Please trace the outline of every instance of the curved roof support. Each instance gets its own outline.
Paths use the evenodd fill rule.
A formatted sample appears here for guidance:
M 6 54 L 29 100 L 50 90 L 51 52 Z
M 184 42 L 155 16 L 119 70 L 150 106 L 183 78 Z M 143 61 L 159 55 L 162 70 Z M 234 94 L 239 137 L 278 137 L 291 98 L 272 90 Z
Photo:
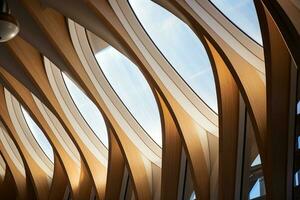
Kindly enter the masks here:
M 67 118 L 62 109 L 60 104 L 56 98 L 50 85 L 47 77 L 45 69 L 43 65 L 42 58 L 37 50 L 35 49 L 29 44 L 20 38 L 19 37 L 9 43 L 9 47 L 14 51 L 15 55 L 20 62 L 21 63 L 19 67 L 23 69 L 25 74 L 30 77 L 33 82 L 32 84 L 36 86 L 42 95 L 41 101 L 47 106 L 58 119 L 77 147 L 80 153 L 82 158 L 87 160 L 84 161 L 85 165 L 93 166 L 92 173 L 98 174 L 91 177 L 102 177 L 103 177 L 105 181 L 106 173 L 104 166 L 100 162 L 99 165 L 95 165 L 96 159 L 83 143 Z M 98 187 L 95 188 L 105 188 L 103 181 L 99 178 L 98 179 L 94 178 L 98 186 Z M 22 84 L 18 83 L 18 91 L 22 91 L 21 85 Z M 78 182 L 74 181 L 75 186 L 73 187 L 78 187 Z M 50 128 L 48 135 L 52 135 Z M 13 87 L 16 87 L 16 79 Z M 48 129 L 46 122 L 44 126 Z M 85 178 L 89 178 L 89 176 L 82 176 Z M 76 176 L 72 176 L 76 181 Z M 8 78 L 8 72 L 5 77 Z M 35 110 L 40 113 L 39 109 Z M 37 106 L 33 102 L 32 105 Z M 32 97 L 30 101 L 33 101 Z M 43 119 L 42 116 L 41 114 L 41 119 Z M 91 179 L 88 181 L 92 181 Z M 85 163 L 88 162 L 89 164 Z
M 6 150 L 1 140 L 0 142 L 0 153 L 2 156 L 5 162 L 6 166 L 6 170 L 4 178 L 1 183 L 0 186 L 0 190 L 1 196 L 5 199 L 16 199 L 17 197 L 21 200 L 25 200 L 28 199 L 33 198 L 32 194 L 29 193 L 28 187 L 32 187 L 32 185 L 27 183 L 26 180 L 26 176 L 23 176 L 21 172 L 16 167 L 14 162 L 9 155 Z
M 233 78 L 224 61 L 218 52 L 210 42 L 204 37 L 208 50 L 209 48 L 208 54 L 211 60 L 213 71 L 215 76 L 219 109 L 219 154 L 219 185 L 223 187 L 219 187 L 219 195 L 220 199 L 234 199 L 235 192 L 235 188 L 237 159 L 238 144 L 239 122 L 239 93 L 238 88 Z
M 293 39 L 292 36 L 282 32 L 280 24 L 284 23 L 284 20 L 276 22 L 266 6 L 264 1 L 257 0 L 255 3 L 261 26 L 263 40 L 265 53 L 266 76 L 267 106 L 267 113 L 268 133 L 265 142 L 266 159 L 262 160 L 265 167 L 265 175 L 267 194 L 268 198 L 273 199 L 292 199 L 293 177 L 293 155 L 294 143 L 295 125 L 296 103 L 297 79 L 297 69 L 298 67 L 293 59 L 293 46 L 290 46 L 288 40 Z M 297 48 L 298 53 L 296 57 L 299 59 L 299 45 Z M 299 42 L 299 38 L 293 42 Z
M 52 200 L 63 199 L 67 186 L 68 188 L 69 183 L 66 171 L 62 165 L 61 166 L 61 161 L 58 157 L 57 154 L 54 154 L 54 170 L 52 184 L 50 189 L 50 193 L 49 200 Z M 76 197 L 73 193 L 73 195 L 76 199 Z M 73 192 L 73 190 L 71 191 Z
M 254 2 L 260 3 L 264 5 L 265 10 L 272 19 L 278 28 L 280 32 L 283 36 L 283 40 L 287 43 L 287 47 L 291 53 L 291 55 L 297 64 L 297 66 L 300 66 L 300 52 L 299 48 L 300 44 L 300 8 L 296 6 L 296 1 L 295 3 L 291 0 L 286 0 L 288 1 L 282 0 L 275 1 L 259 0 L 255 0 Z
M 12 146 L 8 147 L 9 144 L 7 143 L 4 135 L 2 135 L 7 133 L 2 131 L 4 130 L 1 131 L 0 147 L 0 151 L 2 156 L 5 161 L 6 165 L 6 170 L 8 170 L 9 169 L 12 176 L 16 184 L 15 187 L 16 187 L 17 197 L 21 199 L 22 200 L 28 199 L 32 199 L 36 196 L 35 195 L 33 191 L 33 186 L 30 180 L 29 181 L 29 176 L 26 176 L 26 174 L 30 174 L 29 173 L 27 169 L 22 169 L 24 170 L 24 174 L 21 172 L 17 165 L 18 162 L 20 162 L 17 158 L 12 156 L 13 153 Z M 0 194 L 5 194 L 5 192 L 4 192 Z M 9 154 L 10 151 L 12 154 Z M 1 127 L 1 129 L 5 128 Z M 5 142 L 6 144 L 3 143 Z
M 123 174 L 125 166 L 125 162 L 120 148 L 118 143 L 115 137 L 115 134 L 111 128 L 109 128 L 109 138 L 110 136 L 109 142 L 110 140 L 109 147 L 109 156 L 108 165 L 106 186 L 105 199 L 109 200 L 110 199 L 119 199 L 120 197 L 121 190 L 122 184 Z
M 262 159 L 264 159 L 263 152 L 264 147 L 263 146 L 266 133 L 266 99 L 265 84 L 261 78 L 261 74 L 256 70 L 257 67 L 252 65 L 240 56 L 238 54 L 235 49 L 233 49 L 224 41 L 202 20 L 186 2 L 178 0 L 170 2 L 156 0 L 156 2 L 163 6 L 188 24 L 195 32 L 200 38 L 204 35 L 207 39 L 214 47 L 221 56 L 235 81 L 244 100 L 249 111 L 251 119 L 253 123 L 260 152 L 262 156 Z
M 161 189 L 161 199 L 177 199 L 178 197 L 179 178 L 181 161 L 182 142 L 180 136 L 178 127 L 178 123 L 170 106 L 164 98 L 156 91 L 157 98 L 160 102 L 160 107 L 161 119 L 163 138 L 162 166 Z
M 55 153 L 56 159 L 57 162 L 54 162 L 54 168 L 60 170 L 61 166 L 65 173 L 62 177 L 67 176 L 68 183 L 71 187 L 72 194 L 76 199 L 76 197 L 80 199 L 80 196 L 77 196 L 79 192 L 78 192 L 80 188 L 77 186 L 81 184 L 80 173 L 80 167 L 67 153 L 62 145 L 58 140 L 55 135 L 52 131 L 36 104 L 29 90 L 25 87 L 11 75 L 3 69 L 0 69 L 0 73 L 6 87 L 10 90 L 18 100 L 20 102 L 26 107 L 32 117 L 41 128 L 52 146 Z M 63 190 L 62 193 L 64 193 L 65 189 L 60 187 L 59 189 Z M 53 176 L 53 181 L 55 180 L 55 176 Z M 62 165 L 60 166 L 55 166 L 57 165 Z M 54 175 L 56 174 L 54 170 Z
M 209 151 L 207 142 L 205 139 L 208 133 L 197 123 L 193 120 L 191 116 L 187 114 L 183 108 L 173 99 L 166 97 L 167 101 L 172 109 L 177 120 L 178 125 L 178 132 L 184 148 L 187 155 L 188 163 L 189 161 L 191 169 L 191 173 L 194 183 L 194 187 L 198 198 L 203 199 L 210 199 L 210 175 L 211 171 Z M 170 123 L 165 126 L 171 125 Z
M 100 110 L 103 110 L 103 102 L 98 94 L 96 89 L 91 82 L 79 60 L 70 40 L 64 17 L 50 9 L 45 9 L 41 8 L 39 3 L 35 1 L 23 1 L 24 5 L 33 16 L 37 16 L 34 18 L 40 26 L 47 38 L 47 43 L 55 47 L 55 50 L 58 55 L 57 57 L 51 57 L 53 61 L 62 60 L 70 73 L 80 85 L 86 91 L 88 95 Z M 135 187 L 136 197 L 142 199 L 151 199 L 151 194 L 149 184 L 142 156 L 139 151 L 126 135 L 116 122 L 111 121 L 115 121 L 110 114 L 108 109 L 105 107 L 105 113 L 111 122 L 112 123 L 116 133 L 118 142 L 122 147 L 123 156 L 127 158 L 128 164 L 128 168 L 131 173 Z M 104 193 L 105 183 L 99 179 L 99 175 L 93 175 L 94 182 L 97 182 L 96 186 L 98 197 L 101 198 Z M 45 55 L 48 55 L 49 51 L 45 50 L 41 44 L 35 43 L 42 51 Z M 101 170 L 90 170 L 94 173 L 99 173 Z M 88 159 L 86 155 L 84 159 Z M 92 159 L 90 162 L 96 161 Z M 106 176 L 103 173 L 103 178 Z M 55 31 L 59 29 L 59 32 Z
M 179 17 L 191 26 L 200 39 L 203 35 L 212 48 L 213 47 L 225 64 L 227 69 L 237 86 L 239 92 L 241 93 L 246 105 L 253 123 L 257 142 L 259 148 L 259 152 L 263 161 L 265 158 L 264 146 L 267 132 L 266 111 L 266 96 L 265 85 L 259 74 L 256 70 L 255 67 L 238 55 L 235 49 L 233 49 L 214 32 L 191 8 L 186 2 L 177 0 L 177 1 L 168 2 L 157 0 L 157 2 Z M 231 125 L 234 130 L 237 131 L 237 115 L 237 108 L 234 108 L 235 118 Z M 234 96 L 237 102 L 237 88 Z M 232 146 L 233 153 L 234 153 L 236 146 Z M 231 196 L 233 188 L 231 188 Z M 216 81 L 220 81 L 220 78 Z
M 7 167 L 5 171 L 5 175 L 4 178 L 0 184 L 0 188 L 1 198 L 8 199 L 16 199 L 18 195 L 18 191 L 16 186 L 16 182 L 9 167 Z
M 76 195 L 78 196 L 74 198 L 76 198 L 78 199 L 90 197 L 92 190 L 92 189 L 94 186 L 93 182 L 91 181 L 89 169 L 86 168 L 83 160 L 81 160 L 81 166 L 80 181 L 80 185 L 76 186 L 79 187 L 81 187 Z M 106 177 L 101 177 L 101 176 L 98 178 L 102 180 Z M 83 185 L 84 187 L 81 186 Z
M 50 185 L 49 187 L 48 178 L 46 174 L 31 156 L 30 153 L 24 145 L 16 131 L 11 118 L 10 119 L 9 112 L 7 106 L 5 102 L 6 102 L 4 91 L 4 88 L 1 84 L 0 91 L 0 117 L 3 124 L 16 145 L 19 151 L 25 166 L 29 171 L 28 175 L 33 183 L 34 187 L 34 190 L 36 194 L 36 197 L 42 200 L 44 199 L 48 199 L 49 191 Z
M 53 1 L 43 0 L 44 3 L 52 7 L 83 26 L 87 29 L 92 32 L 115 48 L 120 52 L 125 55 L 140 68 L 148 82 L 151 85 L 159 84 L 165 87 L 157 75 L 152 75 L 154 72 L 153 69 L 145 58 L 141 51 L 134 42 L 115 12 L 112 8 L 112 6 L 109 1 L 95 1 L 91 0 L 87 1 L 76 1 L 76 4 L 72 1 L 64 1 L 63 6 L 60 1 Z M 185 109 L 190 109 L 190 113 L 198 112 L 195 118 L 213 134 L 217 135 L 217 116 L 208 107 L 203 105 L 203 101 L 197 108 L 180 92 L 181 96 L 176 99 L 182 102 L 184 97 Z M 69 9 L 73 6 L 76 7 L 82 11 L 81 13 L 74 12 L 74 9 Z M 201 120 L 197 119 L 200 112 L 201 112 L 200 116 Z M 175 93 L 178 93 L 178 87 Z M 176 87 L 175 83 L 172 87 Z M 111 1 L 115 3 L 117 1 Z M 150 73 L 152 76 L 149 76 Z
M 184 135 L 183 137 L 186 143 L 185 146 L 188 152 L 190 160 L 192 163 L 194 177 L 199 196 L 205 199 L 209 196 L 209 169 L 207 168 L 209 160 L 208 149 L 203 147 L 203 141 L 199 139 L 199 134 L 204 136 L 207 133 L 181 108 L 163 86 L 162 86 L 168 95 L 168 101 L 172 101 L 172 106 L 176 107 L 176 117 L 180 118 L 180 125 L 183 129 Z M 148 80 L 151 79 L 151 84 L 155 85 L 156 84 L 149 76 L 144 66 L 148 64 L 132 42 L 129 36 L 123 28 L 113 11 L 111 9 L 108 3 L 103 1 L 99 2 L 90 1 L 86 3 L 97 15 L 101 23 L 108 23 L 111 25 L 111 29 L 107 29 L 107 27 L 96 28 L 99 30 L 106 30 L 109 32 L 97 32 L 102 38 L 111 42 L 117 41 L 122 45 L 121 52 L 126 54 L 136 62 L 141 69 Z M 113 124 L 115 129 L 119 139 L 122 147 L 123 148 L 127 148 L 131 146 L 124 143 L 129 140 L 120 134 L 120 129 L 114 122 Z M 130 165 L 134 166 L 137 162 L 137 159 L 131 160 L 127 154 L 127 158 L 129 165 L 130 172 L 136 172 Z M 140 179 L 136 181 L 133 173 L 133 182 L 136 186 Z M 142 185 L 138 185 L 136 189 L 140 190 Z M 124 149 L 125 153 L 132 150 Z M 111 123 L 115 119 L 110 119 Z M 125 47 L 127 48 L 126 52 L 124 51 Z M 158 91 L 162 89 L 157 87 Z M 166 94 L 160 93 L 161 96 Z M 203 148 L 205 149 L 205 153 L 203 152 Z M 141 195 L 136 197 L 141 198 Z

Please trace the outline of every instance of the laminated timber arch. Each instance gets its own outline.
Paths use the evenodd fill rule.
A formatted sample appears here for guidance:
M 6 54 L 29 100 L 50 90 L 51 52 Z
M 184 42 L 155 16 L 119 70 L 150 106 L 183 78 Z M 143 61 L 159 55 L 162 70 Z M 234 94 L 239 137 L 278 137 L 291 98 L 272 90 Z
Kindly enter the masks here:
M 10 48 L 15 48 L 17 54 L 16 56 L 21 60 L 21 64 L 20 68 L 26 71 L 26 73 L 33 73 L 28 76 L 33 76 L 32 80 L 38 81 L 36 82 L 32 84 L 37 85 L 42 92 L 45 87 L 47 92 L 42 95 L 48 94 L 41 99 L 48 99 L 45 103 L 46 105 L 50 105 L 49 108 L 57 117 L 64 127 L 67 132 L 73 140 L 75 145 L 79 141 L 78 143 L 83 146 L 83 152 L 89 156 L 85 156 L 85 158 L 88 158 L 90 163 L 95 161 L 94 157 L 89 151 L 86 146 L 85 147 L 76 134 L 76 132 L 72 126 L 59 106 L 59 104 L 53 93 L 51 93 L 52 90 L 50 85 L 48 82 L 47 78 L 41 57 L 37 51 L 27 43 L 20 38 L 17 43 L 11 43 Z M 87 191 L 83 191 L 83 197 L 88 197 L 91 191 L 92 183 L 88 175 L 86 173 L 88 172 L 83 167 L 80 173 L 80 182 L 84 182 L 87 187 L 83 188 Z M 104 169 L 102 168 L 102 164 L 98 165 L 100 166 L 91 165 L 96 167 L 95 173 L 103 173 Z M 76 187 L 78 187 L 78 183 L 74 182 Z M 33 68 L 37 70 L 28 70 Z M 20 92 L 20 85 L 18 89 Z M 75 134 L 76 139 L 73 138 Z M 85 161 L 84 163 L 80 163 L 86 165 Z M 39 83 L 39 87 L 37 83 L 37 82 Z M 72 178 L 77 178 L 73 176 Z M 82 195 L 80 193 L 79 197 Z M 55 105 L 56 107 L 52 106 Z
M 241 162 L 238 155 L 243 147 L 240 142 L 242 122 L 240 114 L 249 115 L 253 126 L 259 153 L 262 159 L 263 174 L 265 182 L 267 199 L 292 199 L 293 168 L 296 98 L 297 72 L 299 64 L 299 8 L 289 0 L 276 1 L 254 0 L 261 28 L 264 47 L 259 46 L 230 23 L 208 1 L 194 0 L 154 1 L 171 12 L 187 24 L 199 38 L 207 51 L 213 71 L 216 86 L 219 114 L 212 112 L 201 99 L 196 96 L 172 68 L 151 41 L 136 19 L 127 1 L 123 0 L 21 0 L 8 0 L 10 8 L 21 24 L 20 36 L 5 44 L 0 44 L 0 65 L 1 89 L 0 112 L 1 120 L 17 146 L 25 166 L 26 176 L 22 175 L 4 145 L 0 142 L 0 150 L 6 162 L 7 168 L 7 185 L 15 182 L 20 199 L 56 199 L 65 196 L 66 184 L 70 187 L 72 199 L 87 199 L 95 193 L 98 199 L 118 199 L 123 190 L 129 194 L 133 189 L 135 199 L 177 199 L 180 192 L 181 155 L 185 153 L 196 195 L 200 199 L 238 199 L 238 169 Z M 142 131 L 140 125 L 130 117 L 117 118 L 116 115 L 129 116 L 122 109 L 121 103 L 114 104 L 117 115 L 109 103 L 118 102 L 107 82 L 98 76 L 97 64 L 89 44 L 88 31 L 96 35 L 115 48 L 137 65 L 149 83 L 159 108 L 162 127 L 163 147 L 159 147 Z M 97 147 L 101 160 L 80 136 L 86 131 L 73 126 L 77 121 L 70 117 L 73 113 L 67 113 L 64 106 L 69 106 L 64 99 L 66 95 L 59 72 L 65 72 L 78 84 L 102 113 L 107 126 L 109 142 L 109 148 Z M 5 89 L 9 91 L 25 107 L 49 140 L 55 153 L 54 172 L 51 187 L 45 174 L 20 140 L 8 109 Z M 57 119 L 74 144 L 80 155 L 80 164 L 70 156 L 50 125 L 41 106 L 45 106 Z M 218 141 L 218 146 L 212 146 L 208 140 L 211 135 Z M 127 178 L 126 169 L 129 174 L 129 186 L 125 186 L 123 179 Z M 254 152 L 250 152 L 250 160 L 256 156 Z M 243 101 L 246 106 L 245 112 L 241 106 Z M 218 155 L 214 156 L 212 152 L 218 150 Z
M 1 123 L 1 134 L 0 151 L 6 165 L 6 171 L 4 179 L 1 186 L 1 194 L 3 194 L 4 198 L 10 198 L 12 199 L 18 197 L 19 199 L 23 199 L 34 198 L 35 194 L 30 194 L 30 192 L 29 188 L 32 187 L 31 183 L 26 178 L 26 174 L 24 173 L 28 173 L 28 171 L 24 169 L 20 169 L 20 165 L 18 166 L 19 161 L 16 157 L 12 155 L 13 151 L 8 143 L 5 138 L 3 130 L 3 126 Z M 31 188 L 31 191 L 33 191 L 33 188 Z
M 10 199 L 16 199 L 17 192 L 14 178 L 13 177 L 9 168 L 8 168 L 6 169 L 5 170 L 5 177 L 4 175 L 2 182 L 1 180 L 1 184 L 0 189 L 2 195 L 3 193 L 3 198 Z
M 194 31 L 203 42 L 209 54 L 211 61 L 217 87 L 218 104 L 220 111 L 219 115 L 220 143 L 219 149 L 220 157 L 219 174 L 219 180 L 223 187 L 220 187 L 219 194 L 221 199 L 233 199 L 235 194 L 235 180 L 238 142 L 238 119 L 239 105 L 238 95 L 241 93 L 249 112 L 256 131 L 256 138 L 259 148 L 260 153 L 264 158 L 264 138 L 266 134 L 266 120 L 265 86 L 261 76 L 262 71 L 258 61 L 256 65 L 249 63 L 248 60 L 253 57 L 237 56 L 238 52 L 227 43 L 227 41 L 220 38 L 210 24 L 203 21 L 204 19 L 195 12 L 200 7 L 195 6 L 193 10 L 190 6 L 192 1 L 177 1 L 169 2 L 156 0 L 156 2 L 167 9 L 187 23 Z M 238 39 L 243 40 L 243 38 Z
M 26 169 L 28 169 L 30 178 L 33 183 L 34 190 L 37 197 L 37 198 L 42 199 L 46 199 L 48 198 L 49 190 L 49 186 L 48 179 L 46 174 L 31 156 L 30 153 L 26 147 L 25 147 L 16 131 L 16 130 L 11 119 L 9 115 L 9 112 L 6 103 L 4 91 L 4 87 L 2 85 L 0 94 L 1 100 L 1 120 L 4 126 L 16 145 L 21 156 L 24 164 Z
M 97 92 L 87 76 L 71 44 L 63 16 L 51 10 L 42 10 L 37 1 L 27 2 L 24 1 L 24 6 L 33 15 L 41 14 L 45 16 L 44 18 L 40 17 L 33 17 L 37 22 L 33 22 L 37 29 L 45 31 L 41 35 L 43 38 L 43 42 L 37 43 L 31 38 L 27 39 L 40 49 L 42 53 L 46 55 L 60 65 L 57 66 L 67 70 L 88 94 L 101 111 L 100 105 L 102 105 L 101 100 L 97 94 Z M 135 186 L 139 184 L 139 189 L 134 188 L 137 197 L 143 199 L 150 199 L 151 197 L 149 184 L 143 159 L 139 151 L 131 142 L 119 127 L 114 123 L 114 128 L 120 142 L 122 143 L 123 155 L 129 161 L 127 162 L 130 172 L 135 171 L 131 175 Z M 105 189 L 106 171 L 103 165 L 95 165 L 95 159 L 87 152 L 82 158 L 86 160 L 89 159 L 89 163 L 88 167 L 93 167 L 94 169 L 90 170 L 91 175 L 97 191 L 98 198 L 103 198 Z M 40 86 L 43 86 L 45 90 L 43 95 L 47 96 L 48 95 L 46 104 L 51 105 L 53 114 L 60 112 L 57 117 L 60 118 L 62 124 L 72 131 L 69 131 L 70 136 L 74 136 L 75 131 L 71 128 L 71 124 L 66 122 L 66 118 L 61 109 L 62 108 L 57 108 L 59 104 L 53 95 L 48 93 L 45 91 L 51 90 L 48 84 L 43 85 L 39 84 L 46 81 L 48 79 L 40 80 L 41 76 L 34 75 L 36 76 L 30 75 Z M 40 44 L 48 45 L 52 47 L 50 51 Z M 57 29 L 65 30 L 57 35 Z M 81 151 L 86 148 L 82 143 Z M 49 17 L 53 17 L 53 21 L 48 21 Z M 25 9 L 16 6 L 15 9 Z M 27 73 L 32 73 L 32 71 L 27 71 Z M 23 14 L 24 10 L 19 12 Z M 40 66 L 40 72 L 43 70 Z M 31 65 L 24 65 L 28 67 Z M 77 140 L 76 143 L 80 143 Z
M 188 151 L 193 152 L 202 152 L 202 145 L 200 141 L 199 143 L 198 136 L 199 133 L 203 134 L 204 131 L 194 121 L 192 126 L 191 124 L 188 128 L 189 125 L 186 123 L 190 118 L 180 107 L 172 98 L 172 104 L 178 107 L 178 111 L 177 115 L 182 117 L 181 120 L 181 126 L 185 127 L 185 132 L 188 133 L 192 133 L 194 134 L 193 138 L 191 137 L 189 138 L 190 142 L 195 143 L 195 145 L 193 145 L 195 149 L 193 150 L 191 149 Z M 199 183 L 200 182 L 204 180 L 205 184 L 198 184 L 202 187 L 202 192 L 204 195 L 209 195 L 209 190 L 208 190 L 203 187 L 207 187 L 209 185 L 208 180 L 209 179 L 208 174 L 208 170 L 205 165 L 209 165 L 208 163 L 202 162 L 200 161 L 208 158 L 204 156 L 208 156 L 207 151 L 205 155 L 204 153 L 202 158 L 197 158 L 196 156 L 192 156 L 193 158 L 194 165 L 198 174 L 199 173 L 202 175 L 197 175 Z M 81 42 L 80 44 L 85 51 L 86 52 L 87 47 L 84 45 L 86 45 L 84 41 L 83 42 L 85 36 L 79 33 L 79 38 L 77 39 Z M 87 58 L 87 60 L 92 60 L 91 55 L 85 55 Z M 188 145 L 186 145 L 190 148 L 193 148 Z M 98 72 L 92 71 L 96 74 Z M 208 151 L 207 149 L 204 150 Z M 202 179 L 199 178 L 202 177 Z M 170 125 L 165 125 L 168 126 Z M 203 131 L 202 133 L 200 132 Z M 178 165 L 177 168 L 179 167 Z
M 285 2 L 281 1 L 275 2 L 259 1 L 255 1 L 260 22 L 263 38 L 265 54 L 267 93 L 267 111 L 268 133 L 265 150 L 268 158 L 265 163 L 267 169 L 265 173 L 266 178 L 269 178 L 269 185 L 267 185 L 270 199 L 291 199 L 293 192 L 293 151 L 296 119 L 295 118 L 295 113 L 297 101 L 297 79 L 299 64 L 299 57 L 300 53 L 299 48 L 294 46 L 299 44 L 299 32 L 296 28 L 300 21 L 294 17 L 300 16 L 300 11 L 291 5 L 290 1 Z M 288 6 L 292 6 L 288 12 L 284 13 L 282 11 Z M 282 184 L 279 191 L 276 185 Z
M 47 123 L 42 114 L 39 110 L 29 90 L 26 88 L 12 76 L 8 73 L 5 70 L 1 69 L 1 75 L 3 79 L 7 86 L 15 96 L 27 109 L 39 125 L 48 138 L 48 139 L 54 148 L 55 154 L 54 169 L 53 182 L 52 187 L 55 192 L 53 194 L 59 194 L 64 195 L 67 180 L 69 185 L 70 183 L 72 193 L 74 198 L 83 198 L 89 196 L 89 190 L 86 194 L 80 193 L 78 185 L 83 184 L 80 182 L 85 180 L 80 177 L 82 172 L 81 167 L 66 153 L 64 148 L 58 140 Z M 65 183 L 60 187 L 53 187 L 53 185 L 56 186 L 56 182 L 58 185 L 60 182 Z M 61 181 L 56 181 L 57 178 Z M 64 177 L 68 175 L 68 178 Z

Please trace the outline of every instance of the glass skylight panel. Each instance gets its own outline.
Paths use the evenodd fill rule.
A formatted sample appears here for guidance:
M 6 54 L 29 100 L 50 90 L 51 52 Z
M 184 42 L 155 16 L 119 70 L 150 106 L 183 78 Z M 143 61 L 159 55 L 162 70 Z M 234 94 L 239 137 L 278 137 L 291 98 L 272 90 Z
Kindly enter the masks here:
M 257 180 L 254 185 L 250 192 L 249 197 L 249 199 L 253 199 L 259 197 L 260 197 L 260 185 L 259 180 Z
M 260 28 L 256 11 L 253 0 L 211 0 L 212 3 L 227 17 L 238 27 L 254 40 L 261 45 L 262 45 L 262 40 L 261 35 Z
M 102 49 L 98 52 L 96 52 L 95 56 L 102 71 L 113 88 L 124 104 L 135 118 L 137 121 L 154 141 L 160 146 L 162 146 L 162 135 L 161 130 L 160 117 L 157 105 L 153 94 L 150 87 L 142 74 L 139 70 L 137 66 L 131 62 L 128 58 L 112 47 L 108 45 L 108 47 Z
M 50 160 L 52 162 L 54 162 L 54 158 L 53 151 L 52 147 L 48 140 L 42 131 L 34 121 L 26 110 L 22 107 L 21 108 L 22 112 L 26 122 L 32 134 L 39 145 L 43 151 Z
M 212 109 L 217 113 L 217 102 L 215 84 L 210 62 L 205 49 L 198 37 L 195 34 L 187 25 L 178 18 L 154 2 L 147 0 L 129 0 L 130 4 L 138 19 L 155 44 L 162 53 L 179 74 L 203 101 Z
M 295 188 L 296 187 L 300 185 L 300 171 L 297 171 L 295 174 L 294 181 L 295 179 L 294 183 Z
M 249 199 L 254 199 L 262 196 L 265 195 L 264 181 L 263 178 L 258 178 L 251 190 L 249 194 Z
M 194 190 L 190 198 L 190 200 L 196 200 L 196 195 Z
M 63 78 L 65 82 L 67 88 L 72 99 L 82 116 L 93 131 L 103 144 L 108 148 L 108 137 L 107 130 L 105 122 L 101 113 L 96 106 L 72 80 L 64 73 L 62 73 Z
M 257 155 L 257 156 L 253 162 L 252 161 L 251 167 L 253 167 L 261 164 L 261 160 L 260 155 Z

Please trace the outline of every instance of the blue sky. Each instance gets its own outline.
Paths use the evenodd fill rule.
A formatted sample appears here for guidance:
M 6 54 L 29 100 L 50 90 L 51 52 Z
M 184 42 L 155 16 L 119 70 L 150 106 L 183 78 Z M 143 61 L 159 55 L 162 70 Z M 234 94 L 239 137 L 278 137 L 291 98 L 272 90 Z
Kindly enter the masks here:
M 22 112 L 29 128 L 32 134 L 43 151 L 51 161 L 52 162 L 54 162 L 54 158 L 53 151 L 52 147 L 48 140 L 45 136 L 41 129 L 38 126 L 30 116 L 28 112 L 22 107 L 21 108 Z
M 160 6 L 148 0 L 129 0 L 132 7 L 140 22 L 155 44 L 170 63 L 180 75 L 201 99 L 207 104 L 217 113 L 217 102 L 216 93 L 213 75 L 209 59 L 205 50 L 201 42 L 192 30 L 184 23 L 172 14 Z
M 256 11 L 255 8 L 253 0 L 211 0 L 216 7 L 223 12 L 224 15 L 226 16 L 237 26 L 253 39 L 261 45 L 262 45 L 262 41 L 260 29 Z
M 96 135 L 104 145 L 108 148 L 108 139 L 107 130 L 105 122 L 101 113 L 96 106 L 86 95 L 65 73 L 62 73 L 63 78 L 65 82 L 67 88 L 76 106 L 83 117 L 87 123 Z
M 210 64 L 205 50 L 201 42 L 189 27 L 168 11 L 149 0 L 130 0 L 129 2 L 141 23 L 151 38 L 170 63 L 190 86 L 213 110 L 217 112 L 217 101 L 213 76 Z M 115 91 L 132 114 L 145 130 L 157 144 L 162 145 L 161 128 L 158 109 L 153 95 L 150 88 L 145 79 L 137 67 L 128 59 L 112 47 L 110 46 L 96 53 L 96 58 L 103 72 Z M 226 16 L 253 38 L 261 44 L 261 38 L 258 23 L 254 6 L 252 1 L 248 0 L 211 0 Z M 66 85 L 77 107 L 86 121 L 105 146 L 108 147 L 108 140 L 106 126 L 102 116 L 98 109 L 74 82 L 64 74 L 63 75 Z M 23 110 L 25 118 L 34 136 L 50 159 L 53 158 L 53 152 L 51 146 L 42 132 L 30 117 L 27 112 Z
M 184 23 L 168 11 L 149 0 L 130 0 L 129 2 L 141 23 L 151 38 L 166 58 L 181 76 L 200 98 L 217 113 L 217 102 L 216 93 L 213 75 L 210 63 L 206 52 L 201 42 L 191 29 Z M 162 145 L 161 128 L 158 109 L 153 95 L 148 84 L 138 68 L 128 59 L 112 47 L 111 46 L 94 53 L 101 69 L 115 91 L 120 98 L 138 122 L 157 144 Z M 72 81 L 64 76 L 68 88 L 74 101 L 81 113 L 92 129 L 102 142 L 107 146 L 108 142 L 105 124 L 101 115 L 96 107 Z M 234 14 L 231 18 L 236 24 L 247 24 L 245 32 L 248 28 L 251 30 L 256 28 L 253 12 L 253 7 L 248 0 L 241 1 L 233 0 L 228 0 L 224 1 L 218 0 L 214 0 L 215 6 L 226 6 L 223 11 L 230 16 Z M 254 37 L 259 39 L 257 31 L 252 31 Z M 239 14 L 235 14 L 237 11 L 243 11 Z
M 157 105 L 153 94 L 146 80 L 136 65 L 132 63 L 129 59 L 115 49 L 113 47 L 109 46 L 96 53 L 95 56 L 102 71 L 113 88 L 122 101 L 131 113 L 144 129 L 153 140 L 160 146 L 162 146 L 162 137 L 161 130 L 160 117 Z
M 201 42 L 191 29 L 184 23 L 168 11 L 149 0 L 129 0 L 132 7 L 139 20 L 157 47 L 180 75 L 201 99 L 213 110 L 218 113 L 216 93 L 213 75 L 210 63 L 206 52 Z M 162 140 L 161 127 L 159 113 L 155 99 L 147 82 L 137 66 L 111 46 L 109 46 L 94 54 L 97 60 L 101 69 L 113 88 L 124 104 L 135 118 L 149 135 L 158 145 L 162 146 Z M 215 6 L 221 10 L 230 20 L 252 38 L 260 44 L 262 44 L 261 36 L 255 8 L 252 0 L 211 0 Z M 93 131 L 105 146 L 108 147 L 108 139 L 106 126 L 103 118 L 100 112 L 90 99 L 83 92 L 67 75 L 63 73 L 63 77 L 66 85 L 74 102 L 81 114 Z M 52 162 L 54 159 L 52 147 L 43 133 L 26 111 L 22 108 L 25 119 L 34 137 L 37 141 L 42 149 Z M 260 195 L 260 184 L 258 179 L 248 195 L 250 199 Z M 259 154 L 252 164 L 254 166 L 261 163 Z

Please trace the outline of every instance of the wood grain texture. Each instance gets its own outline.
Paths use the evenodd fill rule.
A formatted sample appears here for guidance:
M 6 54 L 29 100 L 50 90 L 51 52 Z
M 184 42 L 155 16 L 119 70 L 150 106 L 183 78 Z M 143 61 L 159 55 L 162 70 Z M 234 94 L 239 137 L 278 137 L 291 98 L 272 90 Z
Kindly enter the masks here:
M 29 176 L 33 184 L 35 193 L 37 198 L 42 200 L 43 199 L 47 199 L 49 194 L 49 188 L 48 179 L 46 173 L 43 171 L 30 154 L 31 154 L 25 146 L 21 139 L 17 133 L 12 121 L 9 115 L 9 112 L 7 107 L 5 98 L 4 89 L 2 85 L 1 84 L 0 95 L 0 116 L 1 120 L 10 136 L 14 142 L 18 149 L 22 158 L 25 168 L 28 168 L 29 172 L 28 176 Z
M 286 43 L 280 28 L 276 24 L 272 16 L 264 5 L 263 1 L 255 1 L 261 28 L 264 46 L 266 71 L 267 111 L 268 133 L 265 140 L 266 159 L 264 161 L 266 187 L 268 196 L 271 199 L 292 199 L 293 165 L 292 159 L 293 157 L 293 152 L 295 121 L 296 99 L 297 72 L 297 68 L 293 61 L 291 52 Z

